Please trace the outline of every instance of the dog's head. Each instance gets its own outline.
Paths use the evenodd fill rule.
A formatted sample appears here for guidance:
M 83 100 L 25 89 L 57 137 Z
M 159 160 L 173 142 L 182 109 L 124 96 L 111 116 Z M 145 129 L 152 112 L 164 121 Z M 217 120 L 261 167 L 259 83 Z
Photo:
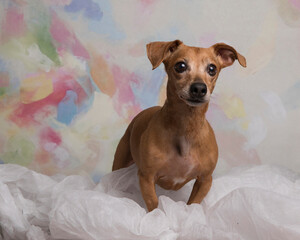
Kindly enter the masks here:
M 223 43 L 218 43 L 208 48 L 202 48 L 186 46 L 179 40 L 168 42 L 154 42 L 147 44 L 147 55 L 154 69 L 158 67 L 163 61 L 168 77 L 168 83 L 178 97 L 190 106 L 199 106 L 203 103 L 208 102 L 215 86 L 216 82 L 221 69 L 233 64 L 236 58 L 242 67 L 246 67 L 246 59 L 232 47 Z

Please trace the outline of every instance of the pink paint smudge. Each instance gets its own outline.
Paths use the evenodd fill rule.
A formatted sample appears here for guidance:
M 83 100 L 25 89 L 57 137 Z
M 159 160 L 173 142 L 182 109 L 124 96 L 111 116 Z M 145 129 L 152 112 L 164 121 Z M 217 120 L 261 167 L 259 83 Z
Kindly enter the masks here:
M 89 59 L 90 57 L 89 53 L 88 52 L 83 46 L 77 38 L 75 34 L 69 30 L 68 29 L 64 23 L 58 17 L 55 13 L 52 13 L 52 19 L 50 28 L 50 32 L 53 38 L 58 44 L 58 51 L 67 50 L 65 51 L 71 50 L 72 53 L 76 56 L 81 57 L 85 59 Z
M 135 57 L 140 57 L 145 55 L 145 51 L 146 51 L 145 45 L 146 45 L 144 41 L 141 41 L 137 43 L 130 47 L 128 50 L 129 55 Z
M 43 129 L 40 134 L 40 143 L 42 146 L 46 143 L 52 143 L 58 146 L 61 144 L 62 140 L 60 135 L 51 128 L 50 127 L 46 127 L 48 128 Z
M 126 70 L 122 70 L 119 66 L 114 65 L 112 68 L 112 71 L 117 89 L 116 99 L 115 97 L 114 100 L 114 106 L 119 115 L 123 116 L 123 109 L 125 109 L 128 114 L 128 118 L 131 120 L 137 113 L 141 111 L 141 109 L 140 105 L 136 102 L 134 94 L 130 86 L 130 82 L 134 82 L 137 83 L 141 81 L 135 73 L 130 73 Z
M 247 139 L 242 135 L 233 131 L 215 131 L 216 136 L 218 144 L 220 156 L 231 166 L 238 166 L 248 164 L 258 164 L 262 163 L 255 149 L 251 149 L 245 150 L 244 146 L 246 145 Z
M 10 78 L 9 77 L 9 73 L 7 72 L 0 72 L 0 87 L 9 87 Z
M 219 106 L 218 104 L 211 102 L 210 101 L 208 110 L 206 114 L 206 117 L 209 121 L 210 122 L 222 123 L 221 126 L 224 125 L 225 125 L 231 121 L 227 118 L 227 117 L 224 112 Z
M 26 26 L 24 20 L 24 14 L 18 9 L 14 7 L 11 7 L 13 8 L 9 8 L 6 12 L 6 15 L 4 19 L 2 24 L 1 39 L 5 39 L 5 40 L 11 37 L 18 37 L 22 36 L 25 32 L 26 30 Z
M 43 164 L 49 162 L 50 158 L 53 158 L 52 154 L 55 149 L 60 145 L 61 145 L 62 141 L 60 134 L 55 131 L 50 127 L 46 127 L 40 131 L 39 138 L 39 143 L 40 147 L 39 151 L 35 153 L 35 159 L 38 163 Z
M 45 164 L 50 162 L 51 158 L 51 157 L 50 153 L 42 149 L 41 149 L 35 153 L 35 160 L 36 164 Z
M 48 73 L 52 79 L 53 83 L 53 92 L 45 98 L 38 101 L 34 102 L 28 104 L 20 103 L 16 106 L 16 109 L 12 113 L 9 118 L 11 120 L 15 123 L 20 126 L 27 126 L 33 124 L 40 125 L 39 121 L 35 119 L 37 113 L 43 113 L 43 119 L 47 118 L 53 113 L 47 106 L 57 106 L 62 100 L 65 96 L 67 91 L 70 90 L 75 91 L 78 97 L 76 103 L 79 105 L 88 98 L 87 94 L 80 84 L 77 82 L 72 74 L 64 71 L 63 69 L 59 69 L 55 72 L 50 72 Z
M 44 0 L 46 3 L 50 5 L 61 6 L 69 5 L 72 1 L 73 0 Z
M 152 16 L 152 14 L 155 9 L 155 3 L 158 1 L 156 0 L 142 0 L 138 2 L 137 9 L 136 19 L 135 23 L 135 27 L 139 27 L 141 28 L 145 27 L 145 23 L 146 25 L 147 23 Z
M 157 0 L 141 0 L 141 4 L 145 7 L 148 7 L 155 3 Z
M 289 2 L 290 2 L 292 6 L 296 8 L 300 11 L 300 1 L 298 0 L 289 0 Z

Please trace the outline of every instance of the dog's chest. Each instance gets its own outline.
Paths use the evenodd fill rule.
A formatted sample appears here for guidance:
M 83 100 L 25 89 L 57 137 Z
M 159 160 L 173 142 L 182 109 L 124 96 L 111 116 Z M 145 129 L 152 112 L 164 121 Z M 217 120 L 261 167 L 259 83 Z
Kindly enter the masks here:
M 193 148 L 191 144 L 183 138 L 177 138 L 173 145 L 172 151 L 169 154 L 169 156 L 163 167 L 160 170 L 158 174 L 158 184 L 162 187 L 168 189 L 173 189 L 175 190 L 181 188 L 184 184 L 192 179 L 196 178 L 199 168 L 199 162 L 196 155 L 197 155 Z
M 180 188 L 186 183 L 191 180 L 196 178 L 197 176 L 198 168 L 198 164 L 190 157 L 185 157 L 185 158 L 177 156 L 174 156 L 172 160 L 171 158 L 164 166 L 158 173 L 158 179 L 157 184 L 166 189 L 171 189 L 176 190 Z

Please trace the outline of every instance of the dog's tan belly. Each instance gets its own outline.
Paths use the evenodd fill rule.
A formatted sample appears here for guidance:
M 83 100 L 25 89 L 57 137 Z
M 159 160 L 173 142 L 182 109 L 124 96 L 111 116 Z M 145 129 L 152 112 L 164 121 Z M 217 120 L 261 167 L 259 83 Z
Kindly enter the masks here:
M 178 190 L 182 187 L 188 182 L 192 180 L 194 178 L 178 177 L 174 177 L 174 178 L 167 176 L 163 176 L 158 179 L 156 183 L 161 187 L 167 190 Z

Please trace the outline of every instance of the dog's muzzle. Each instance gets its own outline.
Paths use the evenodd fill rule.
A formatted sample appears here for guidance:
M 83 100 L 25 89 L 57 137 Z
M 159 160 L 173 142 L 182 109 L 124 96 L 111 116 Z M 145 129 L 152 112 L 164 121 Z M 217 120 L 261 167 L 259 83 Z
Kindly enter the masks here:
M 185 99 L 188 105 L 194 106 L 198 106 L 202 104 L 203 103 L 207 102 L 206 96 L 208 91 L 207 88 L 206 84 L 202 83 L 194 83 L 190 86 L 189 93 L 189 97 L 186 99 Z

